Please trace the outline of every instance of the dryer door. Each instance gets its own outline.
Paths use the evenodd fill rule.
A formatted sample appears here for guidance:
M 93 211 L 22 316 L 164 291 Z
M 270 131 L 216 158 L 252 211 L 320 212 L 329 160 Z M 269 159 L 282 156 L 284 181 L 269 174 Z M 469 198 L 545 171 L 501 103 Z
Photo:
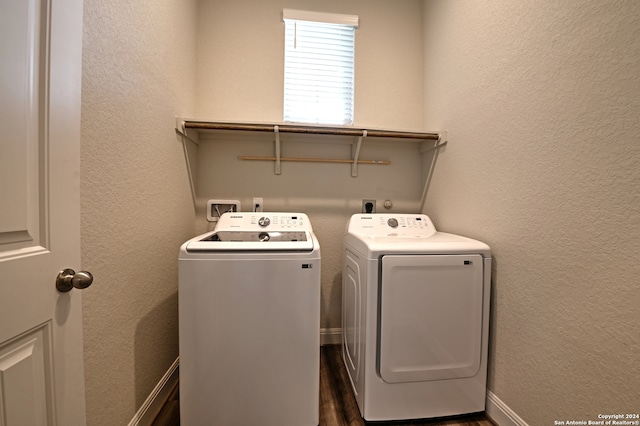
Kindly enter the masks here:
M 386 383 L 438 380 L 471 377 L 478 373 L 481 360 L 483 289 L 483 258 L 479 255 L 388 255 L 382 257 L 380 304 L 380 319 L 379 374 Z

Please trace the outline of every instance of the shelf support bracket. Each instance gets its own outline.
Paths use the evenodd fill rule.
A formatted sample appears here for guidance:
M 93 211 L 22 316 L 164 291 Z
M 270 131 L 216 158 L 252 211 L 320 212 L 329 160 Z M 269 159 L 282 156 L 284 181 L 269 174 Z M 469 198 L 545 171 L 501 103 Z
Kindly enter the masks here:
M 275 124 L 274 128 L 275 140 L 275 166 L 274 173 L 277 175 L 281 175 L 281 146 L 280 141 L 279 126 Z
M 358 176 L 358 162 L 362 141 L 367 135 L 367 130 L 363 130 L 363 134 L 357 137 L 357 139 L 352 145 L 352 153 L 353 161 L 352 166 L 352 170 L 351 174 L 353 178 Z
M 425 205 L 428 189 L 433 175 L 436 162 L 440 149 L 445 146 L 448 142 L 448 130 L 438 131 L 438 138 L 435 142 L 433 146 L 429 149 L 423 150 L 419 153 L 424 154 L 433 151 L 435 151 L 432 156 L 430 166 L 425 181 L 421 198 L 420 207 L 420 211 L 424 212 Z

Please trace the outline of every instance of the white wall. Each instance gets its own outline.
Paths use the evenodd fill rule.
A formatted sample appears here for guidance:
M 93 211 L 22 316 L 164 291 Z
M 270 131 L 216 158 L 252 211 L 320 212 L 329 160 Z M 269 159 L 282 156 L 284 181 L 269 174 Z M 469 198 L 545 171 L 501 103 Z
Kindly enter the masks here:
M 422 117 L 422 1 L 359 0 L 347 2 L 334 0 L 244 1 L 200 0 L 198 14 L 198 76 L 197 118 L 224 120 L 282 122 L 284 42 L 283 8 L 288 8 L 360 15 L 360 25 L 356 33 L 355 126 L 380 128 L 420 130 Z M 238 155 L 274 155 L 273 135 L 235 135 L 201 142 L 198 149 L 197 188 L 199 213 L 198 230 L 205 232 L 204 205 L 209 198 L 240 199 L 244 210 L 250 209 L 252 196 L 263 197 L 267 211 L 300 211 L 308 214 L 320 241 L 322 253 L 322 329 L 334 329 L 341 326 L 341 295 L 342 237 L 350 214 L 361 212 L 361 199 L 376 199 L 379 211 L 384 211 L 383 202 L 388 199 L 394 203 L 394 211 L 418 211 L 422 189 L 420 143 L 386 142 L 364 139 L 360 159 L 391 160 L 391 166 L 360 166 L 359 177 L 351 177 L 350 164 L 283 163 L 281 176 L 274 175 L 273 164 L 237 160 Z M 308 137 L 282 135 L 282 156 L 350 158 L 352 138 Z
M 179 245 L 195 233 L 194 215 L 182 146 L 174 132 L 174 116 L 192 112 L 195 101 L 195 1 L 160 0 L 151 2 L 133 2 L 126 0 L 84 0 L 84 50 L 83 57 L 81 165 L 82 265 L 96 276 L 93 285 L 83 293 L 86 392 L 88 425 L 126 425 L 178 355 L 177 296 L 177 258 Z
M 577 0 L 504 2 L 425 0 L 425 127 L 449 129 L 450 143 L 439 157 L 425 210 L 442 230 L 473 236 L 490 244 L 495 257 L 489 388 L 530 425 L 550 425 L 556 420 L 598 420 L 598 414 L 637 413 L 640 396 L 640 317 L 637 313 L 640 302 L 640 142 L 640 3 L 633 0 L 586 2 Z

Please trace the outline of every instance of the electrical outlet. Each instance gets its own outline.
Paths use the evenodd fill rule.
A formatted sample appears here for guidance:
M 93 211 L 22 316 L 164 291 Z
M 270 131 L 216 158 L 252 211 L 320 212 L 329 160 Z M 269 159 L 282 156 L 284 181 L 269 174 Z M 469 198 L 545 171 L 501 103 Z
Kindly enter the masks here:
M 255 212 L 260 212 L 264 211 L 263 208 L 263 198 L 261 197 L 253 197 L 252 210 Z
M 363 199 L 362 202 L 362 213 L 375 213 L 376 211 L 376 200 L 372 199 Z
M 217 222 L 222 214 L 229 212 L 236 212 L 240 211 L 241 205 L 239 200 L 207 200 L 207 220 L 210 222 Z

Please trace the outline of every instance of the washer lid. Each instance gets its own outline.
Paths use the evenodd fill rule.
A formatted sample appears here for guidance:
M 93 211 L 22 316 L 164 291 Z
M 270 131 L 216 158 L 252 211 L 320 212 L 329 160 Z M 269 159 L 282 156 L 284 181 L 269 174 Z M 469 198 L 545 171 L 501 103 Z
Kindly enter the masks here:
M 186 250 L 190 252 L 195 251 L 301 251 L 308 252 L 313 250 L 314 246 L 313 239 L 309 231 L 239 231 L 221 230 L 206 234 L 187 243 Z

